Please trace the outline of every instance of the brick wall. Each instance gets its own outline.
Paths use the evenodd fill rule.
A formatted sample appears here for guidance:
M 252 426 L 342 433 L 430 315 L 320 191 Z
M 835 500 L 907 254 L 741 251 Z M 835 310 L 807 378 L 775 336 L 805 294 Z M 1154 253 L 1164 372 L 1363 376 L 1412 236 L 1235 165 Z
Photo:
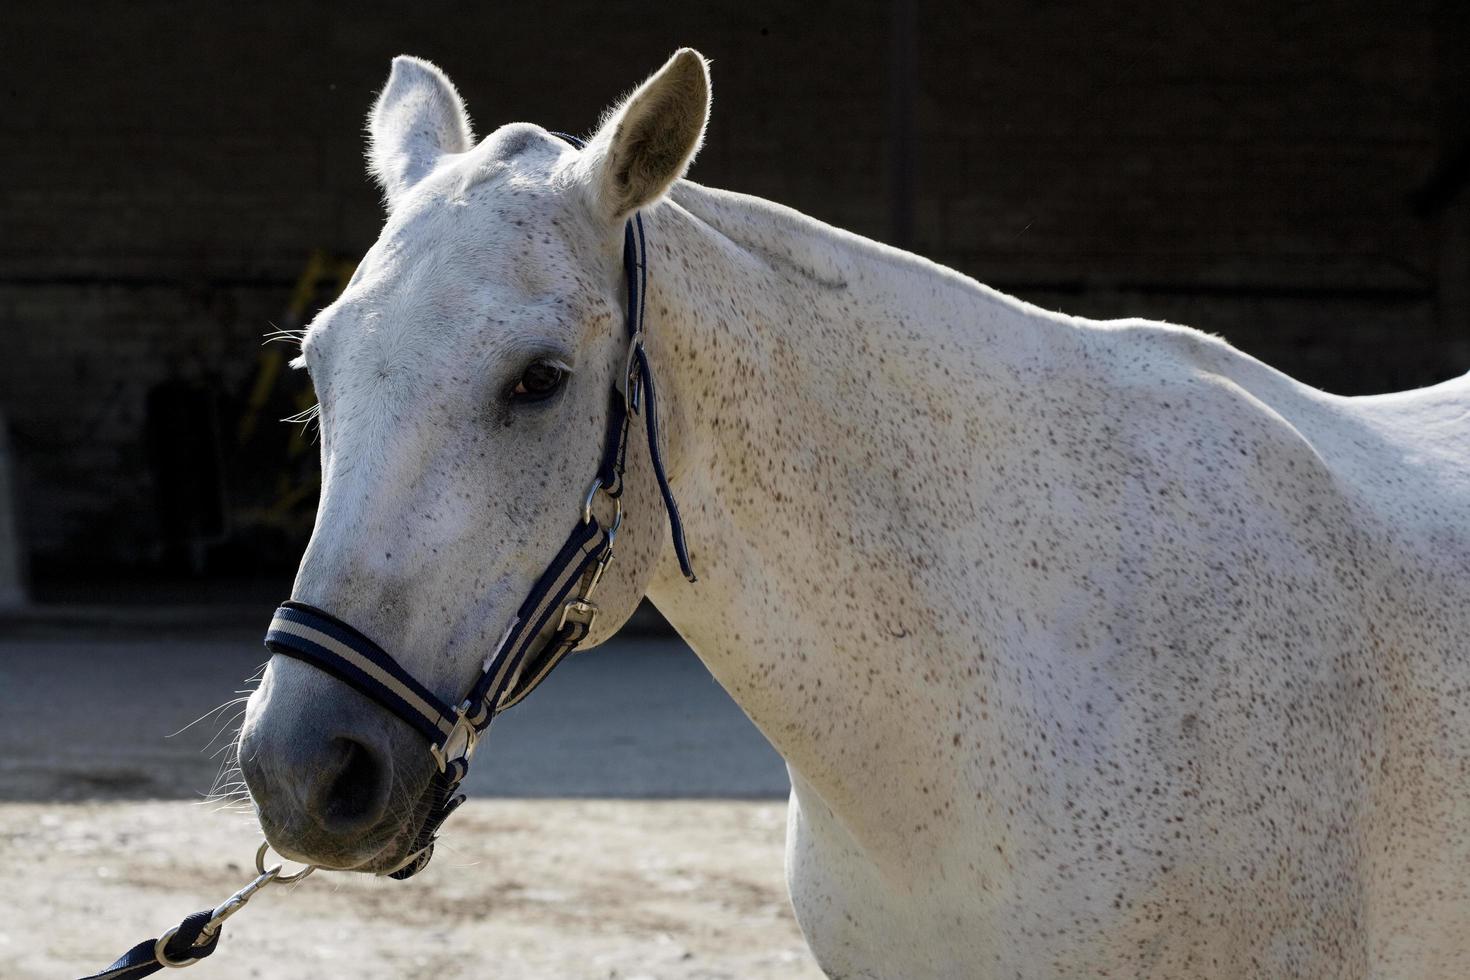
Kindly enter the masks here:
M 863 234 L 887 239 L 893 229 L 889 3 L 437 4 L 335 13 L 276 2 L 215 7 L 142 1 L 126 5 L 30 5 L 7 14 L 0 131 L 0 407 L 15 428 L 24 526 L 32 550 L 48 567 L 147 562 L 157 553 L 155 509 L 143 432 L 145 393 L 169 373 L 191 372 L 224 391 L 225 427 L 256 370 L 259 337 L 281 314 L 310 250 L 355 256 L 372 241 L 381 214 L 361 162 L 362 119 L 392 55 L 404 50 L 437 60 L 461 86 L 480 131 L 516 118 L 585 131 L 605 104 L 685 42 L 714 58 L 716 111 L 696 179 L 773 198 Z M 1210 329 L 1306 380 L 1345 393 L 1406 387 L 1454 375 L 1470 365 L 1470 249 L 1457 155 L 1465 149 L 1465 5 L 1436 0 L 1299 5 L 1243 0 L 1220 5 L 916 0 L 918 73 L 913 110 L 913 248 L 996 286 L 1053 308 L 1097 316 L 1146 314 Z

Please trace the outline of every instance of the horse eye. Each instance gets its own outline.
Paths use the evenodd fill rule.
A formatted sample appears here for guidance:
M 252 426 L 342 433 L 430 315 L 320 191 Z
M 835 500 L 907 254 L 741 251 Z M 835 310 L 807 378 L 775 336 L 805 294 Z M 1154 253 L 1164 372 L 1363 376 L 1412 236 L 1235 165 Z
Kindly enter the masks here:
M 531 402 L 544 400 L 557 392 L 563 385 L 570 372 L 565 368 L 555 363 L 544 361 L 538 361 L 527 368 L 513 390 L 512 397 L 518 401 Z

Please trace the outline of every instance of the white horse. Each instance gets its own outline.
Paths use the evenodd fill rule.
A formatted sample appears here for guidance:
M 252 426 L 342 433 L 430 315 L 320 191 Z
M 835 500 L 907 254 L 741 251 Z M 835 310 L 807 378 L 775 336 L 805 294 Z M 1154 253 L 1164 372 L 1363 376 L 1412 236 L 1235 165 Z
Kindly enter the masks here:
M 661 386 L 667 454 L 700 581 L 686 584 L 670 549 L 646 446 L 634 439 L 622 531 L 592 643 L 610 636 L 646 592 L 789 763 L 792 786 L 786 867 L 795 914 L 821 967 L 834 978 L 1470 977 L 1470 377 L 1403 394 L 1348 399 L 1316 391 L 1193 329 L 1136 320 L 1101 323 L 1042 311 L 932 263 L 821 224 L 778 205 L 680 180 L 702 139 L 710 99 L 704 59 L 684 49 L 621 104 L 582 151 L 530 124 L 508 124 L 476 144 L 458 93 L 432 64 L 400 57 L 371 117 L 371 165 L 387 196 L 388 222 L 344 295 L 311 326 L 303 351 L 321 402 L 323 497 L 294 594 L 359 626 L 445 699 L 458 696 L 574 520 L 603 442 L 608 389 L 623 360 L 621 240 L 624 218 L 641 209 L 649 243 L 648 349 Z M 418 800 L 433 768 L 418 735 L 315 667 L 277 656 L 251 701 L 240 751 L 268 838 L 284 853 L 330 866 L 380 872 L 402 860 L 424 811 Z

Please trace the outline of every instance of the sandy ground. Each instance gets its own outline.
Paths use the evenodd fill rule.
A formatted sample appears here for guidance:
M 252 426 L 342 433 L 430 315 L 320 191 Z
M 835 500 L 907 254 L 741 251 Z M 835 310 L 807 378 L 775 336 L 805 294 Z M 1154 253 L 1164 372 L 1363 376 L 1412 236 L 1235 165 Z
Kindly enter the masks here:
M 481 800 L 460 810 L 431 868 L 409 882 L 321 872 L 297 885 L 264 891 L 228 924 L 219 950 L 190 975 L 218 978 L 621 978 L 819 978 L 787 904 L 781 869 L 784 806 L 770 803 L 697 801 Z M 100 968 L 131 945 L 173 924 L 183 915 L 221 900 L 246 881 L 257 837 L 247 818 L 179 802 L 54 804 L 0 803 L 0 865 L 7 869 L 0 929 L 0 974 L 13 980 L 79 976 Z
M 189 976 L 281 978 L 818 978 L 791 913 L 782 876 L 786 779 L 779 759 L 697 662 L 670 642 L 633 639 L 568 662 L 531 700 L 501 720 L 475 762 L 470 802 L 452 817 L 433 865 L 410 882 L 322 872 L 291 888 L 268 889 L 229 923 L 219 951 Z M 132 944 L 161 932 L 190 912 L 216 904 L 249 880 L 258 831 L 251 816 L 197 803 L 216 771 L 207 746 L 218 725 L 206 722 L 173 739 L 165 737 L 229 695 L 262 660 L 255 628 L 189 629 L 161 636 L 151 622 L 132 629 L 11 624 L 0 637 L 0 979 L 70 978 L 100 969 Z

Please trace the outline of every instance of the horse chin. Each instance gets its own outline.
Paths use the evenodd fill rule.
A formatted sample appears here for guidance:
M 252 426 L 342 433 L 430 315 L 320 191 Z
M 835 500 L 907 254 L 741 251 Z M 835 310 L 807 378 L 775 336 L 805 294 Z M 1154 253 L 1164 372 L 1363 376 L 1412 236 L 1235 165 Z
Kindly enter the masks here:
M 406 865 L 418 853 L 411 846 L 415 839 L 415 835 L 407 832 L 403 832 L 396 835 L 380 850 L 364 862 L 353 867 L 344 870 L 382 876 L 388 875 Z
M 425 823 L 434 807 L 434 787 L 432 783 L 415 794 L 412 804 L 405 802 L 394 810 L 407 815 L 391 827 L 383 827 L 374 833 L 378 847 L 369 859 L 344 870 L 351 871 L 362 871 L 367 874 L 390 874 L 407 864 L 423 849 L 423 842 L 419 838 Z
M 272 849 L 288 861 L 312 865 L 322 870 L 363 872 L 374 874 L 386 873 L 408 858 L 408 847 L 415 835 L 406 827 L 373 829 L 358 841 L 345 844 L 335 842 L 329 845 L 308 835 L 284 834 L 267 829 L 265 835 Z
M 288 860 L 313 865 L 320 869 L 343 872 L 356 872 L 377 875 L 387 875 L 408 863 L 418 850 L 413 845 L 417 837 L 417 824 L 388 830 L 386 841 L 376 832 L 364 846 L 345 849 L 320 850 L 316 849 L 302 850 L 288 845 L 271 847 Z
M 427 786 L 416 792 L 399 789 L 389 811 L 392 815 L 350 839 L 338 838 L 319 832 L 313 821 L 301 814 L 287 826 L 276 825 L 257 807 L 257 813 L 267 841 L 278 854 L 290 861 L 313 865 L 323 870 L 359 872 L 376 875 L 386 875 L 406 865 L 421 848 L 418 844 L 420 833 L 433 807 L 433 787 Z
M 338 869 L 377 875 L 388 875 L 409 863 L 421 850 L 420 834 L 432 808 L 433 787 L 428 787 L 417 795 L 413 804 L 397 808 L 400 813 L 407 812 L 406 816 L 392 824 L 385 824 L 367 834 L 368 844 L 358 849 L 358 853 L 369 852 L 369 856 L 348 867 Z

